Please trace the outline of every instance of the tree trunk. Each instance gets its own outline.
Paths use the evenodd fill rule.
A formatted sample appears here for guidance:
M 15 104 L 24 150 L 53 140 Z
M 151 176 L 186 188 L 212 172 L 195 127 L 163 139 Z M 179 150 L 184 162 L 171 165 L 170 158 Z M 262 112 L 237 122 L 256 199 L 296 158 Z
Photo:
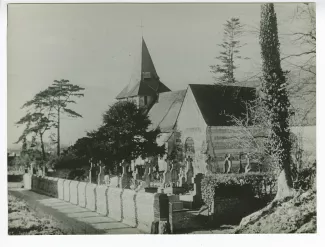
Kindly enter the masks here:
M 292 185 L 292 180 L 290 172 L 290 169 L 284 167 L 280 173 L 279 177 L 278 178 L 277 194 L 276 195 L 275 200 L 280 200 L 285 198 L 294 196 L 294 192 L 295 192 Z
M 57 156 L 60 156 L 60 108 L 59 107 L 58 112 L 57 116 L 58 114 L 58 118 L 57 122 L 58 120 L 57 133 Z
M 44 161 L 46 158 L 45 149 L 43 139 L 43 134 L 40 134 L 41 147 L 42 151 L 42 157 Z

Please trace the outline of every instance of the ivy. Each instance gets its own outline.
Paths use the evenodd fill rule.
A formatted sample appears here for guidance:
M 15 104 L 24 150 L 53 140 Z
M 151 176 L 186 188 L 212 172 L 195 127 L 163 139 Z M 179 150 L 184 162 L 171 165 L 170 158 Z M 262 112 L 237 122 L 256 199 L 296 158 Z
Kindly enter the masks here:
M 215 197 L 215 193 L 217 189 L 221 189 L 228 190 L 231 197 L 231 193 L 235 190 L 244 192 L 248 187 L 253 196 L 260 198 L 267 195 L 275 194 L 276 190 L 276 175 L 272 173 L 249 173 L 247 174 L 217 174 L 209 175 L 205 176 L 202 182 L 202 196 L 205 204 L 211 207 Z

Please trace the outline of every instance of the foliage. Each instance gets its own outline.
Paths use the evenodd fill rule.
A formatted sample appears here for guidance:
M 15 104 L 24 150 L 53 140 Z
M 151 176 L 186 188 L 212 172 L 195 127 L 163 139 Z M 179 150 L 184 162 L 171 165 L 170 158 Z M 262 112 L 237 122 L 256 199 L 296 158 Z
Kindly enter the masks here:
M 21 151 L 20 156 L 19 156 L 14 159 L 14 166 L 18 167 L 22 167 L 27 168 L 31 166 L 29 165 L 33 162 L 35 166 L 34 166 L 35 168 L 40 167 L 44 164 L 44 162 L 42 154 L 40 150 L 36 149 L 29 148 L 29 149 Z
M 228 19 L 225 25 L 224 23 L 224 34 L 223 43 L 218 45 L 223 49 L 220 53 L 221 54 L 215 58 L 220 61 L 221 64 L 209 66 L 213 70 L 210 72 L 217 74 L 222 74 L 218 77 L 215 77 L 217 83 L 235 83 L 236 81 L 234 73 L 234 70 L 238 68 L 238 66 L 235 66 L 235 59 L 239 59 L 243 58 L 239 54 L 239 49 L 245 45 L 240 44 L 239 38 L 243 35 L 243 26 L 240 22 L 239 18 L 231 18 L 229 21 Z
M 40 139 L 43 159 L 45 160 L 46 152 L 43 137 L 46 131 L 56 128 L 57 130 L 57 140 L 51 140 L 57 143 L 57 154 L 60 155 L 59 131 L 60 125 L 60 113 L 66 114 L 70 117 L 80 117 L 82 116 L 68 107 L 69 104 L 76 104 L 76 100 L 72 100 L 72 97 L 80 97 L 85 96 L 79 92 L 85 89 L 72 84 L 67 80 L 61 80 L 59 81 L 55 80 L 53 84 L 46 89 L 38 93 L 21 107 L 27 110 L 27 114 L 20 119 L 16 124 L 19 125 L 25 125 L 25 128 L 17 143 L 26 141 L 27 136 L 32 135 L 32 142 L 35 142 L 37 137 Z
M 229 196 L 231 196 L 232 192 L 236 193 L 236 196 L 238 196 L 238 191 L 243 192 L 252 193 L 252 197 L 253 196 L 260 198 L 266 195 L 274 194 L 276 178 L 273 173 L 248 173 L 246 174 L 216 174 L 210 175 L 206 175 L 202 181 L 202 196 L 205 203 L 210 207 L 211 207 L 215 197 L 215 193 L 217 189 L 222 189 L 227 192 L 229 191 Z
M 316 191 L 316 162 L 314 162 L 314 163 L 302 169 L 297 171 L 294 175 L 295 178 L 293 182 L 293 186 L 296 190 L 300 190 L 305 191 L 312 190 Z
M 46 157 L 44 143 L 43 139 L 44 133 L 52 128 L 53 124 L 51 117 L 52 109 L 49 105 L 51 100 L 47 90 L 43 90 L 35 95 L 32 100 L 26 102 L 22 107 L 23 108 L 27 109 L 27 114 L 20 119 L 20 120 L 16 122 L 16 125 L 25 125 L 25 128 L 22 134 L 19 138 L 16 143 L 23 142 L 23 144 L 26 144 L 26 138 L 30 135 L 32 135 L 32 143 L 36 143 L 36 138 L 39 138 L 41 143 L 42 156 L 45 161 Z
M 53 168 L 57 170 L 60 169 L 71 169 L 71 170 L 87 166 L 89 166 L 89 164 L 88 160 L 81 158 L 74 154 L 76 153 L 69 151 L 71 152 L 67 152 L 60 156 L 52 156 L 48 163 L 47 164 L 48 166 Z
M 96 130 L 87 134 L 88 136 L 77 140 L 77 141 L 71 148 L 77 157 L 85 159 L 91 159 L 95 162 L 102 161 L 106 167 L 114 173 L 118 168 L 118 167 L 123 161 L 130 163 L 131 161 L 140 157 L 144 159 L 155 156 L 163 156 L 165 153 L 165 146 L 158 146 L 156 141 L 157 137 L 160 133 L 159 129 L 157 130 L 148 131 L 148 128 L 151 123 L 148 116 L 144 114 L 142 109 L 137 107 L 135 103 L 130 101 L 119 101 L 113 105 L 103 114 L 103 125 Z
M 288 188 L 292 188 L 292 183 L 290 167 L 291 159 L 291 146 L 289 125 L 290 111 L 290 104 L 286 87 L 286 76 L 281 67 L 280 54 L 280 45 L 278 37 L 277 18 L 274 10 L 274 6 L 272 3 L 268 3 L 261 6 L 260 38 L 262 61 L 262 70 L 263 74 L 262 81 L 262 97 L 263 105 L 266 107 L 271 126 L 271 134 L 267 145 L 269 146 L 268 153 L 272 154 L 276 152 L 279 158 L 278 160 L 280 169 L 284 172 L 285 179 L 284 183 Z
M 61 81 L 56 80 L 51 84 L 46 91 L 49 96 L 50 94 L 51 100 L 48 105 L 49 108 L 54 110 L 51 115 L 54 120 L 54 126 L 57 130 L 56 140 L 52 135 L 52 141 L 57 143 L 57 155 L 60 156 L 60 126 L 61 114 L 65 114 L 69 117 L 75 118 L 82 117 L 81 115 L 68 107 L 69 104 L 76 104 L 76 101 L 72 98 L 79 98 L 85 96 L 81 92 L 85 89 L 79 86 L 69 83 L 69 80 L 62 79 Z

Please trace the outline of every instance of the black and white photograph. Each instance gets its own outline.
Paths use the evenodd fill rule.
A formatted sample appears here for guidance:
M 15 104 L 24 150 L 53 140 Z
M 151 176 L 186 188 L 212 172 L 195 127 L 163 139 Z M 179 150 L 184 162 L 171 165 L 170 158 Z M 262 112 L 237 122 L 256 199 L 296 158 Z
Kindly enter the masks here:
M 316 168 L 316 2 L 270 2 L 207 3 L 7 3 L 6 57 L 7 87 L 7 193 L 8 217 L 1 220 L 8 221 L 7 235 L 103 235 L 130 234 L 317 234 Z

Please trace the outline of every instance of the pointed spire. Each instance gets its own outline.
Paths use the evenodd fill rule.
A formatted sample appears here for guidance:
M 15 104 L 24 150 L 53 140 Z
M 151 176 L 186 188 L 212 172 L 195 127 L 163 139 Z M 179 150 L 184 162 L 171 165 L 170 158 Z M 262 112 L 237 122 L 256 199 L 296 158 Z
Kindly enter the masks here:
M 127 98 L 127 97 L 144 95 L 148 96 L 152 96 L 156 97 L 158 93 L 169 91 L 171 90 L 164 85 L 164 84 L 160 82 L 159 77 L 157 73 L 150 54 L 147 46 L 143 37 L 142 36 L 141 55 L 141 61 L 138 62 L 141 64 L 137 64 L 137 68 L 136 75 L 132 77 L 129 83 L 119 94 L 116 98 L 118 99 Z
M 141 72 L 142 74 L 141 79 L 148 79 L 148 77 L 150 78 L 159 79 L 159 77 L 157 73 L 154 65 L 150 54 L 144 39 L 142 36 L 142 47 L 141 66 Z

